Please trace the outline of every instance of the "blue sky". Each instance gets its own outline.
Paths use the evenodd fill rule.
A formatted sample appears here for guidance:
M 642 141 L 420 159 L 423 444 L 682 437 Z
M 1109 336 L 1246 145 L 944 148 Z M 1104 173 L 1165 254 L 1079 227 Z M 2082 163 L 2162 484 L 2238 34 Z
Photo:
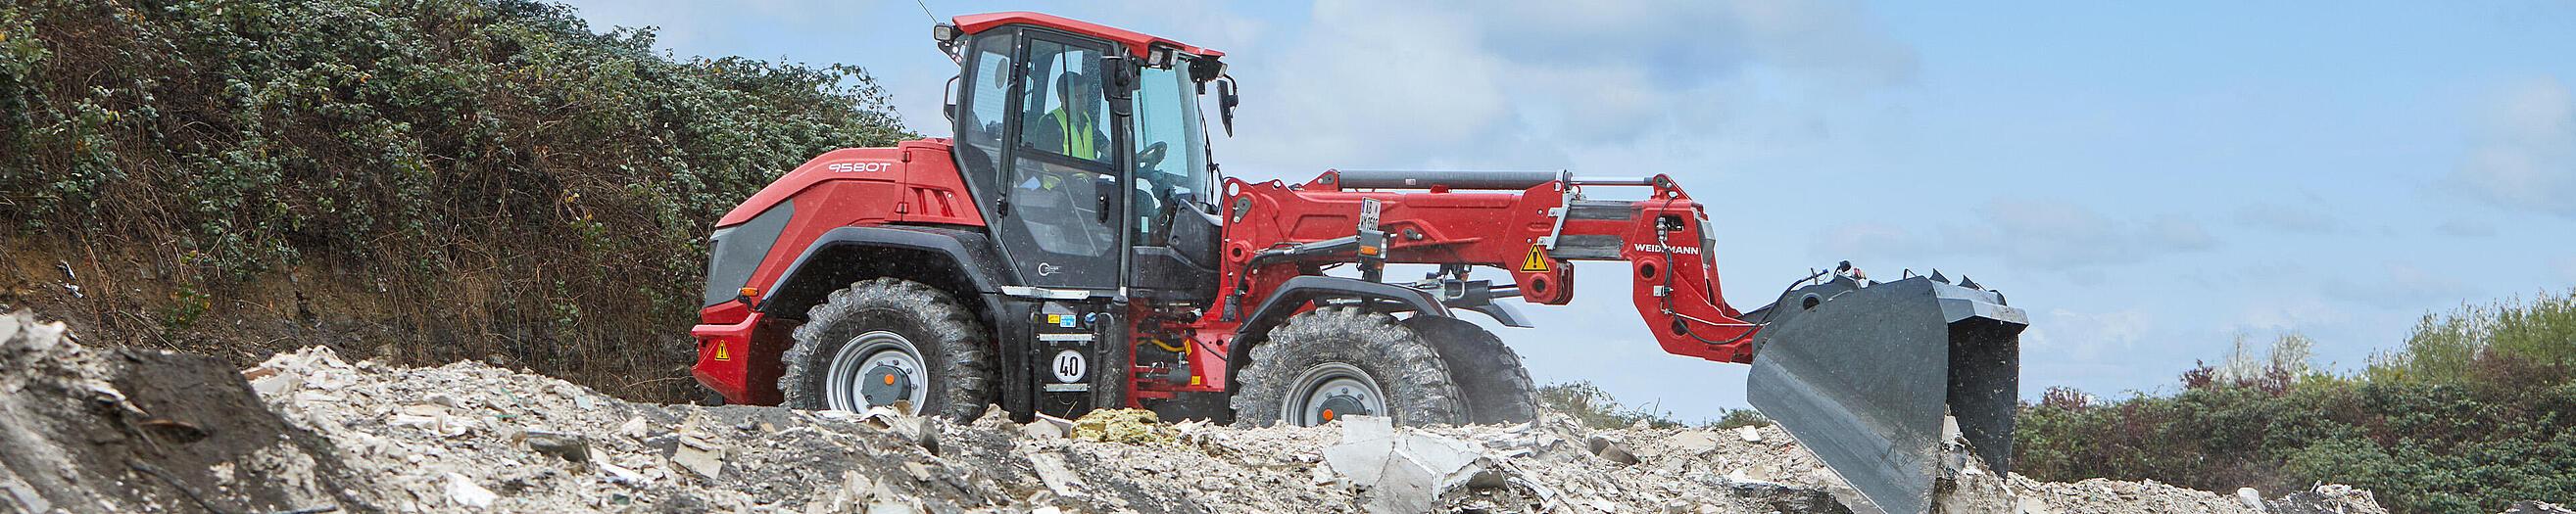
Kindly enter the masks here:
M 1729 296 L 1742 309 L 1760 305 L 1809 269 L 1847 258 L 1881 275 L 1934 268 L 1996 286 L 2034 317 L 2024 348 L 2026 394 L 2063 384 L 2099 394 L 2168 390 L 2195 360 L 2218 360 L 2240 335 L 2260 341 L 2291 330 L 2318 340 L 2316 363 L 2348 370 L 2396 344 L 2423 313 L 2576 285 L 2576 54 L 2576 5 L 2562 2 L 2094 3 L 1895 3 L 1725 1 L 1372 3 L 1329 0 L 1310 4 L 1167 1 L 926 3 L 939 16 L 1006 10 L 1043 10 L 1221 49 L 1246 91 L 1235 137 L 1214 141 L 1219 162 L 1238 177 L 1302 181 L 1327 168 L 1571 169 L 1588 175 L 1673 174 L 1727 229 L 1716 252 Z M 913 131 L 944 136 L 940 87 L 955 69 L 928 41 L 930 20 L 914 2 L 604 0 L 572 2 L 597 28 L 656 25 L 669 52 L 862 65 L 878 78 Z M 1662 355 L 1632 313 L 1620 264 L 1582 264 L 1573 306 L 1526 309 L 1542 326 L 1503 332 L 1542 382 L 1592 380 L 1629 403 L 1654 404 L 1690 420 L 1742 405 L 1743 368 Z

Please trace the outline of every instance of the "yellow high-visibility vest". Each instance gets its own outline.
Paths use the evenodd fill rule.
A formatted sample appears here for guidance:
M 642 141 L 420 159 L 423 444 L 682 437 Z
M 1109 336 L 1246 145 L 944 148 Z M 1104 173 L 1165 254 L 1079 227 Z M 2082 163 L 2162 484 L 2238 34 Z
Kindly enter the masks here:
M 1062 132 L 1064 141 L 1063 153 L 1069 156 L 1089 160 L 1098 160 L 1096 143 L 1092 135 L 1095 127 L 1089 117 L 1076 115 L 1072 110 L 1060 108 L 1048 115 L 1055 118 Z

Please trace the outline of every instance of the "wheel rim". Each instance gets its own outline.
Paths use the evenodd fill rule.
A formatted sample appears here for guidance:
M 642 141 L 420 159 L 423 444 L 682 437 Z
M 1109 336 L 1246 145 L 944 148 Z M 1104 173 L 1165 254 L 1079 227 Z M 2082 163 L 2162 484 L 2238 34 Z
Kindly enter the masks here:
M 1386 416 L 1385 397 L 1372 376 L 1355 366 L 1346 363 L 1334 362 L 1313 366 L 1292 381 L 1282 409 L 1287 421 L 1298 426 L 1317 426 L 1346 416 L 1357 415 Z
M 878 406 L 893 406 L 900 401 L 910 408 L 894 407 L 908 414 L 918 414 L 927 398 L 926 369 L 918 348 L 902 335 L 887 331 L 872 331 L 855 337 L 840 347 L 833 357 L 825 378 L 826 407 L 834 410 L 861 411 Z

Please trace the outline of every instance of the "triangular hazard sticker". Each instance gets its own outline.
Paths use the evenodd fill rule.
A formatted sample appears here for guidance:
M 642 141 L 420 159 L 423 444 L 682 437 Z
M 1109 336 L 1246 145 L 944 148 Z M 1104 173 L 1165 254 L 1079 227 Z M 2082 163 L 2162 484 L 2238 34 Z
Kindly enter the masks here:
M 730 357 L 727 345 L 719 343 L 716 347 L 711 360 L 720 361 L 729 361 Z
M 1546 272 L 1550 270 L 1549 260 L 1541 246 L 1532 244 L 1521 269 L 1524 272 Z

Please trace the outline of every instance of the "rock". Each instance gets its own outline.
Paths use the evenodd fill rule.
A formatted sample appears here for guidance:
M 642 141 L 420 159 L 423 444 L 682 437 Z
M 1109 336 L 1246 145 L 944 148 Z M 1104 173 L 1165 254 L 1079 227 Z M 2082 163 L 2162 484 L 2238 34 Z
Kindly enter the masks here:
M 475 483 L 470 479 L 459 473 L 450 472 L 445 475 L 445 491 L 448 498 L 457 505 L 468 508 L 478 509 L 489 508 L 499 499 L 497 494 Z
M 593 460 L 599 471 L 609 482 L 622 485 L 639 487 L 647 484 L 647 479 L 642 475 L 632 470 L 617 465 L 604 458 L 594 458 Z
M 1059 439 L 1067 436 L 1065 427 L 1040 418 L 1020 427 L 1019 431 L 1023 436 L 1035 439 Z
M 671 459 L 673 463 L 709 479 L 717 477 L 724 463 L 724 451 L 722 447 L 695 433 L 683 433 L 680 438 Z
M 632 417 L 617 428 L 617 433 L 622 436 L 640 441 L 648 436 L 648 428 L 646 420 L 641 417 Z
M 2508 509 L 2499 514 L 2576 514 L 2576 512 L 2551 503 L 2529 500 L 2513 502 Z
M 2307 491 L 2295 492 L 2264 503 L 2256 511 L 2267 511 L 2273 514 L 2383 514 L 2388 511 L 2378 505 L 2370 492 L 2358 490 L 2344 484 L 2320 484 Z
M 1718 436 L 1710 431 L 1704 430 L 1688 430 L 1674 435 L 1664 440 L 1664 444 L 1670 448 L 1691 455 L 1705 454 L 1717 450 L 1720 446 Z
M 1740 426 L 1735 429 L 1736 435 L 1743 441 L 1749 443 L 1759 443 L 1763 441 L 1763 437 L 1760 431 L 1755 426 Z
M 891 420 L 891 430 L 904 439 L 934 455 L 939 454 L 939 448 L 937 418 L 925 416 L 913 416 Z
M 2259 513 L 2265 511 L 2265 506 L 2264 499 L 2259 490 L 2251 487 L 2240 487 L 2236 492 L 2236 497 L 2239 502 L 2254 510 Z
M 1620 442 L 1596 434 L 1587 440 L 1587 447 L 1590 452 L 1597 457 L 1624 465 L 1634 465 L 1641 461 L 1630 449 Z
M 1773 482 L 1753 480 L 1730 480 L 1726 484 L 1728 492 L 1739 498 L 1745 499 L 1779 512 L 1827 514 L 1849 514 L 1849 510 L 1827 492 L 1810 488 L 1801 488 Z
M 576 434 L 534 430 L 529 430 L 523 433 L 526 442 L 532 450 L 540 454 L 552 456 L 571 462 L 579 463 L 588 461 L 589 453 L 589 443 L 586 437 Z
M 13 480 L 5 482 L 0 482 L 0 488 L 5 488 L 10 498 L 16 502 L 13 506 L 18 508 L 17 512 L 28 512 L 32 513 L 51 512 L 53 508 L 52 502 L 28 486 Z
M 927 465 L 918 462 L 910 461 L 905 461 L 902 466 L 907 475 L 908 475 L 916 481 L 926 483 L 931 481 L 936 477 Z
M 270 371 L 265 376 L 251 380 L 250 384 L 255 393 L 263 397 L 274 397 L 302 386 L 302 379 L 300 375 Z M 262 370 L 267 368 L 256 368 Z
M 1079 475 L 1074 474 L 1058 456 L 1051 454 L 1036 454 L 1028 456 L 1041 482 L 1055 495 L 1063 497 L 1079 497 L 1083 494 L 1078 487 L 1084 484 Z

